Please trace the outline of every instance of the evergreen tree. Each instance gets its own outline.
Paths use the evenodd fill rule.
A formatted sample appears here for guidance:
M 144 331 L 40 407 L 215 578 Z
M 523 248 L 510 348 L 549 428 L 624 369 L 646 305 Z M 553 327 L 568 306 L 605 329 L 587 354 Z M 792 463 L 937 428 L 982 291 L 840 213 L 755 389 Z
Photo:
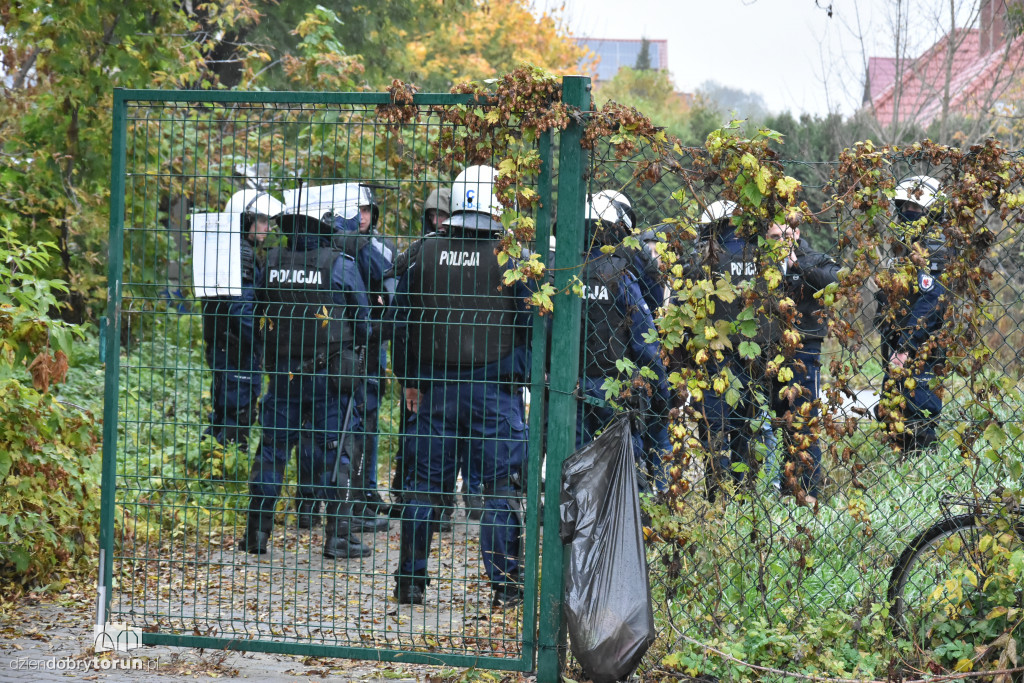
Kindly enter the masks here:
M 646 38 L 642 38 L 641 47 L 634 68 L 637 71 L 651 70 L 650 47 L 650 41 Z

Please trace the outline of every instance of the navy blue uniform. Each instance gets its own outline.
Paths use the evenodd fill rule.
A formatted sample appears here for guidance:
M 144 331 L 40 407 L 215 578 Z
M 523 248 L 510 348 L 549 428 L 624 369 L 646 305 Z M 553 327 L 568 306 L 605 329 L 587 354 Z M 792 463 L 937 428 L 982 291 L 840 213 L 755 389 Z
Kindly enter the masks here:
M 795 375 L 790 383 L 780 383 L 776 377 L 771 384 L 770 399 L 775 418 L 786 418 L 788 414 L 792 419 L 783 419 L 787 458 L 796 465 L 794 475 L 799 477 L 801 486 L 809 495 L 818 496 L 822 479 L 821 464 L 821 451 L 816 432 L 811 426 L 817 422 L 820 414 L 818 398 L 820 391 L 820 361 L 821 345 L 828 332 L 827 320 L 823 316 L 823 303 L 813 295 L 829 285 L 838 282 L 839 266 L 831 258 L 812 249 L 802 237 L 793 248 L 797 263 L 784 269 L 784 293 L 796 303 L 797 314 L 794 324 L 801 337 L 802 345 L 787 364 Z M 788 393 L 779 395 L 793 385 L 799 385 L 799 392 L 790 399 Z
M 469 450 L 461 441 L 457 451 L 457 476 L 461 476 L 464 483 L 464 499 L 470 519 L 477 520 L 481 514 L 482 502 L 479 497 L 482 491 L 481 471 L 470 463 Z M 425 228 L 429 223 L 424 215 L 424 235 L 412 243 L 409 248 L 396 256 L 394 263 L 386 275 L 401 278 L 418 259 L 424 240 L 444 236 L 444 228 L 439 232 L 431 232 Z M 391 486 L 391 498 L 400 501 L 405 480 L 405 460 L 404 443 L 400 440 L 394 459 L 394 474 Z M 455 505 L 453 480 L 451 489 L 447 490 L 443 499 L 445 507 L 442 513 L 442 523 L 447 523 L 450 519 Z M 403 399 L 400 403 L 400 433 L 406 433 L 408 417 L 405 401 Z
M 380 387 L 386 374 L 387 364 L 387 348 L 380 335 L 369 339 L 357 337 L 356 344 L 366 347 L 366 379 L 355 391 L 355 414 L 347 431 L 362 433 L 357 441 L 347 441 L 354 446 L 354 453 L 345 453 L 353 462 L 353 502 L 379 502 L 377 495 L 377 468 L 379 440 L 378 421 Z M 389 273 L 394 255 L 394 249 L 379 236 L 358 233 L 358 220 L 335 217 L 334 226 L 336 233 L 332 241 L 334 246 L 356 261 L 360 277 L 365 286 L 371 321 L 381 321 L 387 307 L 392 304 L 396 280 Z M 300 484 L 297 494 L 300 501 L 313 499 L 311 446 L 303 440 L 300 455 Z M 361 505 L 354 511 L 358 514 L 365 511 Z
M 877 323 L 881 337 L 881 351 L 886 368 L 880 404 L 889 404 L 889 408 L 880 407 L 879 417 L 889 422 L 896 414 L 901 414 L 906 427 L 902 440 L 906 449 L 926 448 L 935 442 L 937 422 L 942 409 L 942 400 L 931 386 L 936 366 L 944 362 L 944 353 L 934 337 L 942 325 L 947 304 L 946 289 L 932 270 L 918 270 L 916 286 L 905 300 L 890 303 L 885 293 L 880 290 L 875 294 L 879 305 Z M 906 372 L 898 378 L 892 377 L 890 359 L 894 354 L 907 353 L 908 358 L 905 364 Z M 913 378 L 915 387 L 907 388 L 907 380 Z
M 242 296 L 203 300 L 203 327 L 206 361 L 212 372 L 210 425 L 205 431 L 222 444 L 237 443 L 243 450 L 247 449 L 250 429 L 257 415 L 259 395 L 262 389 L 262 338 L 255 323 L 256 303 L 256 282 L 261 275 L 252 244 L 243 236 L 241 261 L 242 269 Z
M 256 552 L 255 531 L 267 536 L 273 522 L 272 514 L 281 487 L 289 453 L 303 436 L 312 444 L 312 475 L 316 499 L 328 501 L 328 514 L 334 517 L 328 537 L 347 536 L 347 527 L 336 535 L 338 503 L 344 498 L 349 456 L 341 449 L 342 422 L 351 397 L 338 384 L 341 373 L 338 368 L 343 349 L 352 349 L 355 340 L 368 339 L 372 331 L 365 288 L 355 260 L 326 246 L 330 241 L 313 235 L 291 236 L 291 248 L 271 250 L 260 286 L 260 297 L 267 321 L 267 360 L 271 373 L 269 389 L 263 400 L 261 414 L 263 437 L 251 470 L 248 538 L 250 552 Z M 329 543 L 325 545 L 325 556 L 347 556 L 329 554 Z M 342 472 L 340 480 L 334 481 L 337 472 Z
M 750 464 L 750 442 L 753 435 L 753 420 L 758 414 L 757 403 L 752 393 L 753 388 L 749 365 L 738 353 L 739 337 L 735 334 L 732 339 L 733 349 L 723 349 L 723 358 L 719 362 L 712 352 L 705 368 L 710 379 L 727 370 L 733 383 L 720 393 L 709 386 L 694 404 L 699 414 L 698 428 L 710 458 L 705 478 L 709 498 L 714 498 L 719 479 L 725 476 L 737 481 L 742 480 L 742 474 L 733 470 L 733 463 Z M 716 279 L 728 275 L 734 284 L 753 279 L 758 271 L 755 247 L 747 240 L 737 235 L 732 225 L 722 226 L 720 233 L 711 236 L 718 258 L 717 262 L 709 264 L 710 274 L 706 274 L 700 264 L 691 263 L 686 273 L 687 277 L 696 280 Z M 743 308 L 742 300 L 738 297 L 731 302 L 714 299 L 715 311 L 709 323 L 720 320 L 735 321 Z M 726 398 L 731 389 L 739 394 L 733 405 Z
M 619 376 L 615 363 L 622 358 L 628 358 L 638 366 L 651 368 L 657 375 L 650 401 L 642 396 L 652 422 L 659 426 L 651 432 L 656 438 L 654 451 L 650 453 L 644 449 L 642 433 L 634 434 L 634 452 L 638 465 L 644 465 L 657 490 L 665 490 L 667 481 L 660 454 L 671 450 L 667 429 L 669 390 L 665 371 L 657 344 L 644 342 L 644 336 L 656 327 L 651 312 L 643 297 L 641 288 L 627 261 L 617 256 L 603 255 L 598 247 L 589 253 L 581 276 L 584 282 L 585 348 L 581 358 L 581 387 L 585 395 L 603 403 L 606 394 L 602 386 L 607 378 Z M 580 401 L 578 405 L 576 448 L 592 440 L 596 432 L 608 424 L 616 414 L 610 405 Z
M 468 449 L 471 463 L 481 471 L 484 499 L 480 536 L 483 565 L 495 591 L 520 591 L 521 518 L 518 500 L 527 456 L 527 431 L 521 386 L 526 382 L 530 358 L 527 342 L 530 317 L 524 301 L 530 294 L 523 285 L 499 289 L 504 268 L 498 265 L 494 251 L 502 225 L 481 214 L 458 214 L 449 221 L 448 235 L 424 238 L 419 257 L 399 281 L 396 299 L 395 372 L 400 382 L 421 392 L 419 410 L 407 416 L 407 433 L 403 440 L 406 476 L 403 498 L 401 554 L 396 595 L 404 585 L 424 586 L 432 534 L 438 521 L 442 494 L 454 489 L 457 455 L 462 448 Z M 464 221 L 472 224 L 464 232 L 461 225 Z

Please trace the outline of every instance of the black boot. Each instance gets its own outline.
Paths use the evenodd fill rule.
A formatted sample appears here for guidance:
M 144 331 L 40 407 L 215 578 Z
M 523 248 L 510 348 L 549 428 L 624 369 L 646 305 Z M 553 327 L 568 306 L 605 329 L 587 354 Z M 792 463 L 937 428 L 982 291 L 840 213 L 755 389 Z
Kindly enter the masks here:
M 366 500 L 366 510 L 377 516 L 390 516 L 390 505 L 384 501 L 378 490 L 371 490 L 366 492 L 365 496 Z
M 378 533 L 389 529 L 390 518 L 369 516 L 364 517 L 354 516 L 351 521 L 350 527 L 354 532 L 363 533 Z
M 375 508 L 367 504 L 365 481 L 366 468 L 364 444 L 362 438 L 354 438 L 349 441 L 352 457 L 352 463 L 358 464 L 358 470 L 353 470 L 353 464 L 340 466 L 338 483 L 342 495 L 348 498 L 347 513 L 352 516 L 349 526 L 352 532 L 368 532 L 375 533 L 387 530 L 390 519 L 376 516 Z
M 260 555 L 267 553 L 267 548 L 271 531 L 273 527 L 273 513 L 250 510 L 248 514 L 245 536 L 240 540 L 237 548 L 251 554 Z
M 524 590 L 520 585 L 513 583 L 502 583 L 493 586 L 492 601 L 492 607 L 497 608 L 512 608 L 522 604 L 524 597 Z
M 470 520 L 477 521 L 481 519 L 484 505 L 483 497 L 478 494 L 464 494 L 463 497 L 464 504 L 467 510 L 467 515 Z
M 421 579 L 413 579 L 397 578 L 393 594 L 396 600 L 400 604 L 414 604 L 423 605 L 425 597 L 425 581 Z
M 323 556 L 330 559 L 360 557 L 366 557 L 372 555 L 372 549 L 360 543 L 359 539 L 353 536 L 347 517 L 342 516 L 344 506 L 340 504 L 328 505 L 325 532 L 325 538 Z
M 297 524 L 299 529 L 311 529 L 320 526 L 322 522 L 320 511 L 320 502 L 316 500 L 304 499 L 297 499 L 296 506 Z

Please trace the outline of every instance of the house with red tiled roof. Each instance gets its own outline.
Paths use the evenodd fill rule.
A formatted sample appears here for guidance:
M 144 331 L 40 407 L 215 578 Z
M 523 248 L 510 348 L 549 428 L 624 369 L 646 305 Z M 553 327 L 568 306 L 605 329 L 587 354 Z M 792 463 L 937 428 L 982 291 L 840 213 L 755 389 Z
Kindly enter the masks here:
M 948 114 L 982 119 L 995 109 L 1004 107 L 1003 99 L 1014 86 L 1018 86 L 1024 71 L 1024 36 L 1011 36 L 1006 29 L 1006 3 L 1001 1 L 982 0 L 977 28 L 956 29 L 948 33 L 917 58 L 871 58 L 868 64 L 863 101 L 864 109 L 873 115 L 881 126 L 886 127 L 901 123 L 915 123 L 924 128 Z

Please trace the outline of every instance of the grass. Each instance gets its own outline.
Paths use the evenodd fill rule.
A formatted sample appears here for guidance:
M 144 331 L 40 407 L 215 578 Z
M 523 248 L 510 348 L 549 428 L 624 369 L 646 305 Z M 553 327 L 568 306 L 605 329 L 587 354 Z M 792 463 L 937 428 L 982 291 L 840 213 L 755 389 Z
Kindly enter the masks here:
M 816 511 L 763 489 L 734 491 L 732 497 L 712 505 L 692 491 L 675 512 L 656 505 L 650 508 L 663 543 L 652 545 L 650 555 L 661 634 L 660 655 L 691 675 L 710 674 L 730 679 L 752 676 L 751 671 L 714 658 L 702 664 L 707 654 L 674 634 L 681 634 L 707 644 L 729 643 L 749 661 L 793 670 L 794 660 L 814 662 L 807 671 L 847 676 L 859 673 L 885 678 L 887 661 L 918 657 L 910 643 L 894 641 L 888 627 L 886 590 L 894 562 L 910 540 L 941 517 L 943 495 L 986 493 L 998 487 L 1019 493 L 1021 482 L 1012 475 L 1022 458 L 1020 444 L 1008 444 L 994 461 L 988 444 L 982 439 L 965 454 L 950 437 L 934 453 L 909 457 L 882 446 L 875 424 L 865 420 L 848 440 L 856 457 L 849 463 L 824 458 L 829 480 Z M 1005 404 L 1008 418 L 1018 409 Z M 885 654 L 877 661 L 864 653 Z M 871 661 L 878 668 L 858 669 Z M 779 640 L 774 648 L 765 647 L 773 639 Z M 954 402 L 948 414 L 959 413 Z

